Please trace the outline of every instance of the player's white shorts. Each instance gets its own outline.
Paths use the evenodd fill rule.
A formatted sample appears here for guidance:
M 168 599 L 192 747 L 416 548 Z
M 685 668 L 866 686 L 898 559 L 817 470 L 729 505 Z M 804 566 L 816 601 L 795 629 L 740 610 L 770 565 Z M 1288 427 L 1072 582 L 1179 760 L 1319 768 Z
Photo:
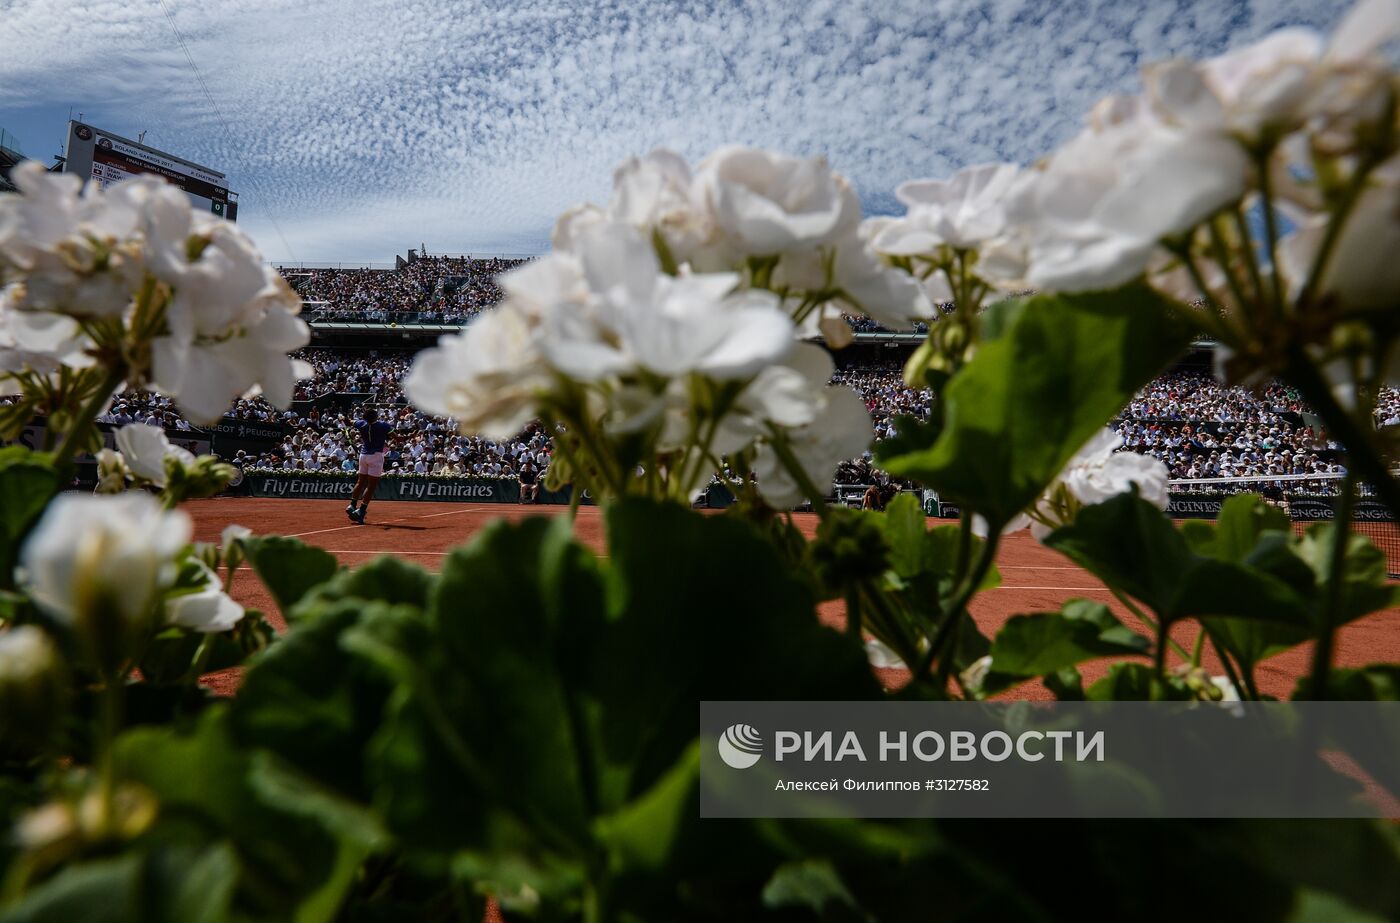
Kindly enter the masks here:
M 359 474 L 375 477 L 383 476 L 385 452 L 381 451 L 373 454 L 361 454 L 359 458 L 359 465 L 358 470 Z

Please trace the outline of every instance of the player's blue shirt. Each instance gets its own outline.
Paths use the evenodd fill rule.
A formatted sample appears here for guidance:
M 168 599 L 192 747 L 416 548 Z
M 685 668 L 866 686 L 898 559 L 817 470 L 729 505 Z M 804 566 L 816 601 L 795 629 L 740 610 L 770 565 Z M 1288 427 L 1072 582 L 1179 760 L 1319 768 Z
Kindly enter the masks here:
M 392 425 L 379 420 L 371 424 L 364 420 L 358 420 L 353 424 L 361 437 L 361 454 L 372 455 L 384 451 L 387 437 L 392 431 Z

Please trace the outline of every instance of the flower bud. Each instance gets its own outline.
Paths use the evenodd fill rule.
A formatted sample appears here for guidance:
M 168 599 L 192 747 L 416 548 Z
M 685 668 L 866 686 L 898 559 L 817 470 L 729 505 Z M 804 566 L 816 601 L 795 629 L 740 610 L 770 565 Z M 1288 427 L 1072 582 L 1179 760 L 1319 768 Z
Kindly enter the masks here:
M 97 465 L 98 483 L 94 491 L 99 494 L 113 494 L 125 492 L 129 471 L 121 453 L 105 448 L 97 454 Z
M 66 711 L 69 695 L 69 685 L 67 671 L 56 648 L 43 630 L 27 624 L 0 633 L 0 755 L 37 754 L 54 736 Z
M 175 556 L 189 540 L 192 523 L 183 513 L 163 511 L 155 498 L 143 493 L 129 492 L 114 496 L 61 495 L 52 502 L 20 552 L 24 584 L 37 604 L 53 617 L 73 630 L 100 673 L 114 675 L 130 654 L 133 644 L 156 625 L 159 598 L 176 577 Z
M 859 583 L 879 577 L 887 567 L 888 542 L 873 515 L 836 506 L 818 528 L 816 539 L 808 548 L 810 563 L 822 585 L 832 593 L 839 594 Z

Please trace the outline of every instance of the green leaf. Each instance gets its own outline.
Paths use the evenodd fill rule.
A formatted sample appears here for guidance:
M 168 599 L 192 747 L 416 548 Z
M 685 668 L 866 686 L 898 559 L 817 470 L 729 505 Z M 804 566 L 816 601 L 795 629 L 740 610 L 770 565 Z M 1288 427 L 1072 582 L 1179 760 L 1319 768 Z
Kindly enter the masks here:
M 1291 587 L 1277 577 L 1248 566 L 1193 553 L 1186 540 L 1161 511 L 1131 492 L 1081 510 L 1073 523 L 1054 530 L 1044 544 L 1062 552 L 1113 587 L 1119 588 L 1147 604 L 1163 619 L 1169 622 L 1192 616 L 1222 616 L 1245 617 L 1304 627 L 1309 624 L 1306 604 Z
M 632 500 L 607 508 L 610 559 L 603 563 L 573 538 L 567 518 L 494 524 L 446 560 L 427 615 L 433 643 L 404 661 L 397 643 L 377 651 L 360 626 L 347 635 L 346 647 L 414 677 L 399 687 L 384 723 L 366 750 L 379 806 L 393 832 L 419 854 L 465 856 L 503 886 L 527 885 L 561 913 L 569 905 L 561 889 L 576 887 L 580 872 L 602 852 L 629 883 L 623 901 L 645 919 L 666 917 L 677 887 L 660 872 L 648 879 L 647 869 L 682 853 L 698 866 L 728 859 L 728 853 L 696 859 L 694 839 L 709 835 L 694 819 L 695 780 L 685 760 L 693 760 L 697 729 L 696 702 L 704 699 L 873 698 L 880 695 L 860 644 L 824 626 L 815 617 L 812 591 L 753 526 L 738 517 L 705 517 L 674 504 Z
M 598 840 L 609 850 L 609 864 L 614 874 L 643 871 L 664 875 L 674 855 L 677 840 L 698 816 L 697 791 L 699 771 L 699 746 L 693 744 L 669 771 L 649 790 L 617 812 L 599 819 L 597 823 Z
M 2 919 L 7 923 L 72 923 L 80 920 L 84 923 L 125 923 L 146 918 L 141 891 L 142 887 L 143 857 L 138 854 L 129 854 L 111 858 L 69 865 L 31 892 L 17 905 L 6 909 Z
M 896 415 L 893 420 L 895 435 L 874 444 L 874 456 L 882 466 L 886 466 L 890 460 L 929 451 L 936 443 L 943 430 L 942 422 L 934 418 L 926 422 L 918 417 L 910 415 Z
M 270 802 L 253 782 L 252 755 L 234 746 L 219 710 L 205 713 L 192 734 L 181 735 L 168 728 L 139 728 L 123 734 L 118 740 L 115 757 L 119 778 L 138 783 L 153 792 L 161 803 L 160 823 L 181 830 L 199 829 L 232 845 L 243 870 L 235 900 L 252 918 L 316 923 L 333 919 L 359 864 L 369 852 L 365 845 L 336 835 L 319 820 Z
M 928 540 L 927 519 L 918 500 L 911 493 L 901 492 L 890 503 L 878 520 L 889 546 L 888 560 L 891 568 L 902 577 L 910 577 L 922 571 L 932 569 L 934 563 L 932 557 L 933 547 Z
M 1314 524 L 1296 543 L 1294 551 L 1307 565 L 1315 576 L 1317 587 L 1314 607 L 1314 624 L 1343 625 L 1362 616 L 1400 603 L 1400 586 L 1388 581 L 1386 555 L 1363 535 L 1354 532 L 1347 536 L 1338 607 L 1333 611 L 1328 611 L 1334 580 L 1332 569 L 1332 548 L 1335 522 Z
M 1069 667 L 1047 675 L 1043 678 L 1043 684 L 1059 701 L 1083 701 L 1086 697 L 1082 676 L 1076 667 Z
M 1178 355 L 1188 339 L 1163 298 L 1143 285 L 1111 292 L 1066 297 L 1041 295 L 1029 298 L 1001 337 L 982 343 L 972 362 L 954 377 L 946 389 L 945 427 L 932 447 L 882 458 L 882 466 L 896 476 L 914 478 L 982 514 L 998 529 L 1037 497 L 1077 451 L 1122 408 L 1139 388 Z
M 1147 653 L 1151 646 L 1149 639 L 1130 630 L 1103 604 L 1083 599 L 1073 599 L 1064 604 L 1060 612 L 1013 616 L 998 633 L 991 647 L 992 664 L 982 688 L 985 693 L 994 693 L 1033 677 L 1056 674 L 1088 660 L 1109 656 L 1139 655 Z
M 1204 520 L 1188 520 L 1181 529 L 1193 551 L 1198 554 L 1229 562 L 1244 562 L 1255 550 L 1264 532 L 1269 531 L 1292 536 L 1291 520 L 1284 511 L 1267 503 L 1259 495 L 1246 493 L 1232 496 L 1224 501 L 1219 515 L 1214 523 Z
M 14 587 L 13 576 L 20 548 L 24 538 L 58 490 L 59 484 L 57 472 L 47 464 L 35 460 L 33 453 L 16 453 L 10 452 L 0 462 L 0 590 Z
M 1189 691 L 1179 684 L 1171 682 L 1162 682 L 1154 672 L 1152 667 L 1145 664 L 1124 662 L 1113 664 L 1106 675 L 1085 690 L 1085 698 L 1091 701 L 1144 701 L 1160 699 L 1183 700 L 1191 698 Z
M 398 603 L 426 609 L 436 584 L 436 576 L 423 568 L 404 559 L 390 555 L 383 555 L 355 568 L 341 570 L 316 589 L 316 598 L 329 601 L 353 598 L 390 603 Z
M 834 866 L 826 859 L 806 859 L 783 864 L 776 870 L 764 889 L 762 896 L 764 906 L 770 909 L 798 907 L 810 910 L 823 920 L 834 919 L 830 915 L 834 906 L 851 912 L 846 919 L 867 919 Z
M 229 714 L 231 728 L 240 743 L 266 748 L 316 780 L 351 798 L 366 802 L 373 796 L 364 778 L 363 751 L 370 739 L 376 734 L 395 684 L 382 665 L 355 654 L 344 641 L 351 630 L 369 622 L 395 623 L 405 632 L 426 633 L 421 612 L 411 607 L 348 599 L 335 602 L 316 601 L 308 610 L 308 617 L 300 620 L 248 670 Z
M 1334 669 L 1329 672 L 1326 698 L 1335 701 L 1366 701 L 1385 702 L 1400 701 L 1400 664 L 1381 663 L 1355 669 Z M 1310 675 L 1299 678 L 1292 698 L 1296 700 L 1309 700 L 1317 698 Z
M 202 855 L 188 856 L 179 854 L 162 856 L 166 861 L 161 864 L 170 868 L 176 881 L 170 900 L 169 920 L 193 923 L 219 923 L 227 918 L 238 878 L 239 868 L 236 853 L 228 843 L 219 843 L 205 850 Z
M 283 615 L 290 620 L 293 616 L 293 608 L 310 590 L 330 579 L 339 570 L 335 557 L 323 549 L 309 546 L 295 539 L 278 536 L 247 537 L 242 541 L 248 561 L 272 595 Z

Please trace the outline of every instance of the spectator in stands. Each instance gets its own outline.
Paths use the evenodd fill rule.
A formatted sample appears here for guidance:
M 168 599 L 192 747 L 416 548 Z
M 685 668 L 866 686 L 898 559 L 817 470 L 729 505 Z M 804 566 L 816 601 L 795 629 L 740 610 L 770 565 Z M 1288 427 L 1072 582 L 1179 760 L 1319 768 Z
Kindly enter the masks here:
M 527 461 L 521 468 L 518 477 L 520 492 L 520 503 L 533 503 L 538 500 L 539 492 L 539 475 L 532 462 Z

